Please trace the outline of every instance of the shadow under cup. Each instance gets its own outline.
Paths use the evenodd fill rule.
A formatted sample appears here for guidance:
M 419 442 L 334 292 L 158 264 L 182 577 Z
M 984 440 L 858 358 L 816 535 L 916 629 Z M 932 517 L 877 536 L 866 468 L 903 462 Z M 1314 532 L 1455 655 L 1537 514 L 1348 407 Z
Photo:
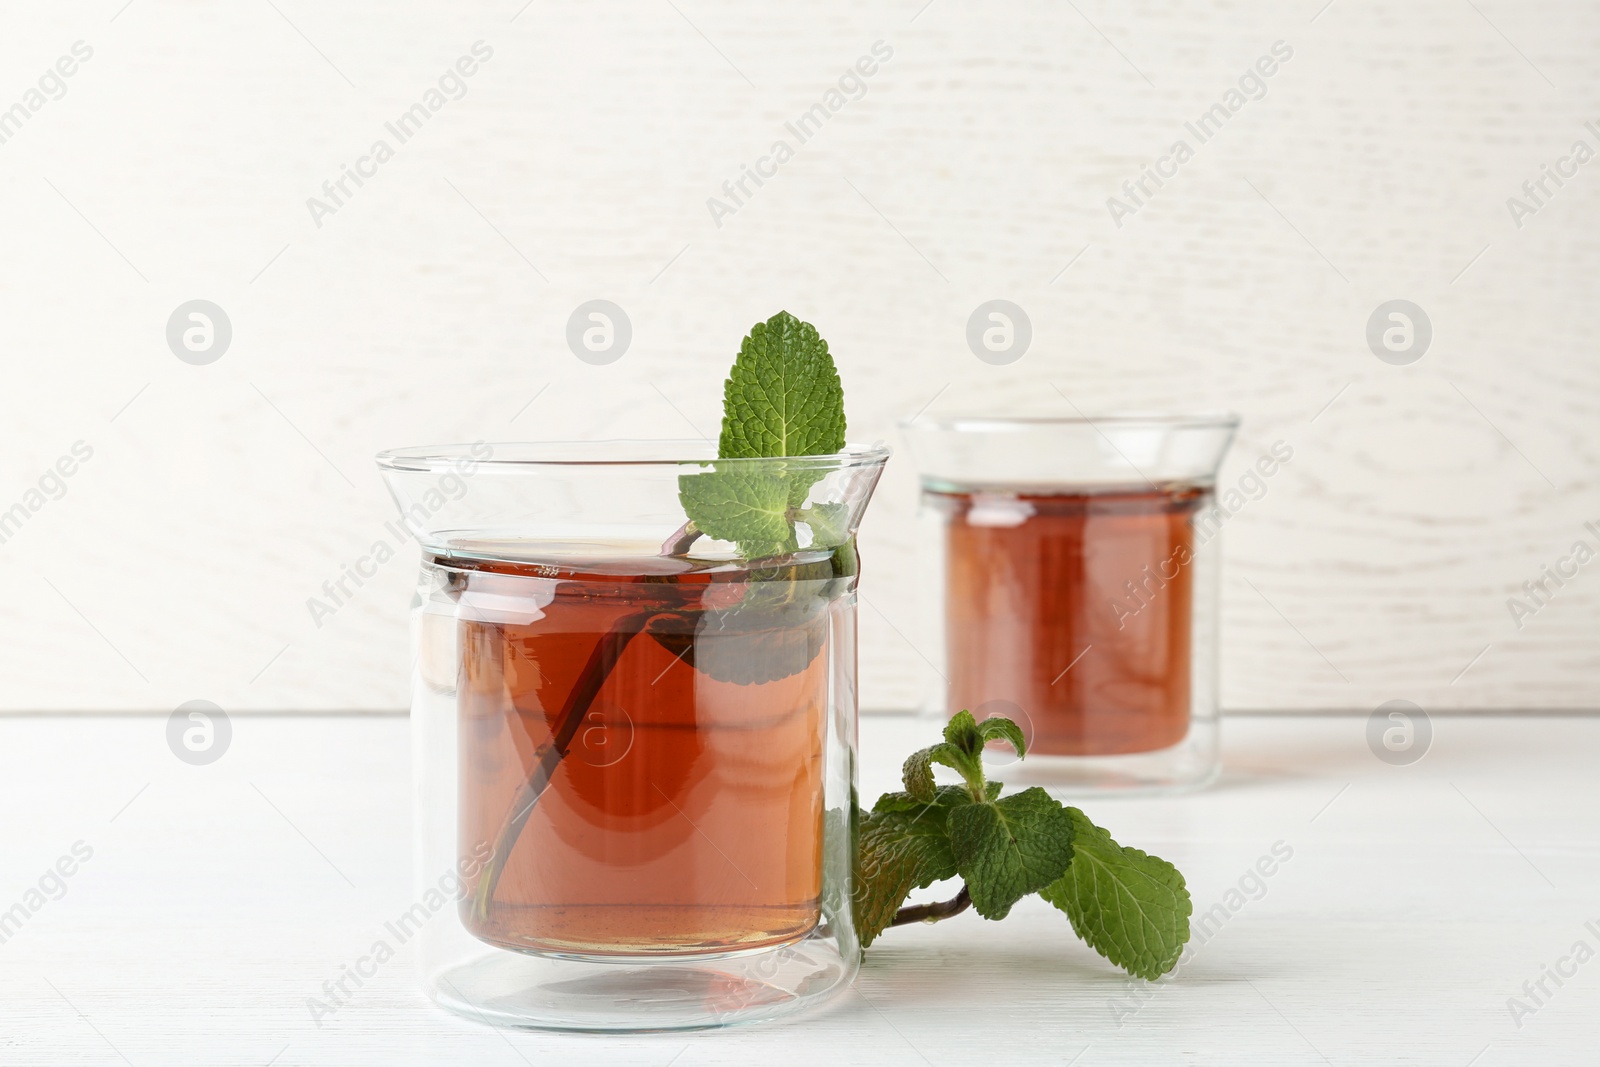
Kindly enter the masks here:
M 1182 417 L 1127 416 L 1092 419 L 950 418 L 913 421 L 902 426 L 921 473 L 924 543 L 939 602 L 927 615 L 937 621 L 941 676 L 929 710 L 948 716 L 966 708 L 980 719 L 1000 714 L 1018 721 L 1029 741 L 1028 758 L 1005 772 L 1006 780 L 1061 789 L 1183 789 L 1210 782 L 1219 768 L 1217 692 L 1217 530 L 1226 517 L 1215 501 L 1215 474 L 1238 423 L 1231 415 Z M 996 748 L 990 762 L 1015 763 L 1011 749 Z

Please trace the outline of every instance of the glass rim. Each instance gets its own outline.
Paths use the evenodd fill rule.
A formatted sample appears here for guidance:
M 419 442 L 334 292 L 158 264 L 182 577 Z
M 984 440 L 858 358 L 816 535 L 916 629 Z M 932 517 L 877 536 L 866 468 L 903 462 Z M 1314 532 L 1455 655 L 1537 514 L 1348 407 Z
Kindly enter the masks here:
M 819 455 L 772 457 L 718 458 L 715 443 L 707 439 L 648 440 L 643 439 L 608 439 L 584 441 L 564 440 L 407 446 L 380 451 L 374 458 L 380 470 L 404 473 L 424 473 L 453 469 L 464 461 L 508 471 L 574 468 L 675 467 L 716 465 L 720 468 L 782 463 L 788 468 L 829 471 L 883 465 L 893 450 L 881 441 L 872 445 L 848 444 L 839 452 Z
M 1237 413 L 1224 411 L 1189 413 L 1158 413 L 1118 412 L 1092 416 L 1022 416 L 958 414 L 926 417 L 919 414 L 899 420 L 898 425 L 902 431 L 932 430 L 950 432 L 1013 432 L 1031 429 L 1086 427 L 1097 429 L 1102 426 L 1118 428 L 1196 429 L 1236 430 L 1242 421 Z

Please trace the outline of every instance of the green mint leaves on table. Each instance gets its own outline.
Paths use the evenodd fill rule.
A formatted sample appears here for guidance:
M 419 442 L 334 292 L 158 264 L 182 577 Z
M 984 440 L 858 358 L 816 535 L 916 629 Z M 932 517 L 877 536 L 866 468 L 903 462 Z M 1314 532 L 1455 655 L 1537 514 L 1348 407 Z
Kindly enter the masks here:
M 1188 939 L 1191 905 L 1182 875 L 1170 863 L 1136 849 L 1117 845 L 1105 830 L 1096 826 L 1077 808 L 1066 808 L 1074 824 L 1074 859 L 1064 874 L 1039 894 L 1042 898 L 1065 913 L 1077 935 L 1108 960 L 1138 976 L 1152 979 L 1172 968 Z
M 1010 720 L 997 717 L 978 722 L 964 710 L 947 723 L 943 742 L 912 754 L 903 764 L 904 791 L 884 794 L 869 812 L 859 816 L 855 902 L 857 932 L 865 948 L 889 927 L 917 919 L 942 919 L 965 909 L 967 900 L 985 919 L 1003 919 L 1019 899 L 1033 892 L 1066 914 L 1076 934 L 1110 962 L 1141 978 L 1155 979 L 1174 967 L 1190 934 L 1191 901 L 1181 874 L 1169 862 L 1117 843 L 1076 808 L 1063 806 L 1038 786 L 1001 797 L 1002 783 L 986 781 L 980 756 L 988 741 L 1005 741 L 1025 757 L 1023 732 Z M 909 892 L 955 876 L 964 880 L 962 895 L 948 904 L 901 909 Z M 958 772 L 963 785 L 935 785 L 933 767 L 937 764 Z
M 756 324 L 744 340 L 724 388 L 724 415 L 719 443 L 720 459 L 740 459 L 830 455 L 844 448 L 846 424 L 841 381 L 827 345 L 813 326 L 784 311 Z M 794 552 L 800 548 L 797 523 L 809 530 L 808 547 L 840 547 L 847 539 L 845 505 L 802 506 L 819 474 L 778 464 L 711 464 L 707 471 L 680 477 L 680 501 L 693 527 L 711 538 L 735 543 L 746 559 L 762 559 Z

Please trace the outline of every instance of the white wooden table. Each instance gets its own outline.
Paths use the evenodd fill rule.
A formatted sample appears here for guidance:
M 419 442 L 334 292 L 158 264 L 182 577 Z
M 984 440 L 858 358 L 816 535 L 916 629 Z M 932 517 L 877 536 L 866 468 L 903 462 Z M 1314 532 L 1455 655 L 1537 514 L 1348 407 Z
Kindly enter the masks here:
M 1226 725 L 1227 771 L 1218 786 L 1197 796 L 1084 804 L 1117 837 L 1173 859 L 1187 875 L 1199 914 L 1212 912 L 1211 935 L 1172 978 L 1154 986 L 1127 980 L 1074 939 L 1064 918 L 1033 900 L 998 925 L 967 915 L 942 925 L 891 931 L 870 953 L 857 989 L 826 1014 L 797 1023 L 704 1034 L 606 1038 L 494 1031 L 436 1010 L 419 993 L 404 949 L 319 1028 L 306 1008 L 410 901 L 408 724 L 401 717 L 235 717 L 231 748 L 215 765 L 188 767 L 167 750 L 164 717 L 0 718 L 0 910 L 23 904 L 24 918 L 0 945 L 0 1064 L 641 1064 L 1155 1064 L 1592 1064 L 1600 1060 L 1600 960 L 1568 956 L 1579 941 L 1600 952 L 1600 718 L 1436 717 L 1431 751 L 1412 767 L 1386 766 L 1366 748 L 1363 717 L 1231 718 Z M 864 795 L 891 786 L 896 761 L 930 732 L 927 723 L 892 716 L 863 722 Z M 1507 1000 L 1543 978 L 1547 994 L 1514 1019 Z M 81 840 L 70 876 L 27 894 Z M 1257 885 L 1249 874 L 1275 847 L 1293 854 Z M 1573 972 L 1558 985 L 1544 975 L 1546 966 Z

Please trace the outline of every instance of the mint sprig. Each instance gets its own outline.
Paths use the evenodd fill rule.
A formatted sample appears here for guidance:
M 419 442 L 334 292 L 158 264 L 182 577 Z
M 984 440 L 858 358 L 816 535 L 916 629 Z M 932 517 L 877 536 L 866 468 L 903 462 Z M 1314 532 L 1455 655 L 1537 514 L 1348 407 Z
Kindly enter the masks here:
M 964 710 L 946 724 L 943 742 L 912 753 L 902 768 L 905 791 L 883 794 L 870 813 L 859 814 L 855 898 L 856 931 L 863 947 L 871 945 L 888 927 L 917 919 L 935 921 L 961 912 L 968 902 L 986 919 L 1003 919 L 1019 899 L 1034 892 L 1066 914 L 1075 933 L 1109 961 L 1139 977 L 1154 979 L 1174 967 L 1190 935 L 1191 902 L 1183 877 L 1170 862 L 1118 844 L 1076 808 L 1065 807 L 1038 786 L 1002 797 L 1002 783 L 986 781 L 981 758 L 985 744 L 1000 739 L 1025 757 L 1024 735 L 1013 721 L 998 716 L 978 722 Z M 947 904 L 901 908 L 910 892 L 958 875 L 964 883 L 960 896 Z M 951 767 L 963 778 L 963 785 L 935 785 L 933 766 Z
M 724 387 L 724 414 L 719 442 L 719 459 L 771 459 L 835 454 L 844 447 L 846 426 L 842 385 L 827 344 L 813 326 L 782 310 L 765 322 L 755 324 L 744 340 Z M 754 560 L 795 552 L 800 546 L 799 524 L 806 528 L 809 548 L 837 548 L 849 541 L 846 506 L 824 504 L 802 507 L 813 484 L 822 476 L 813 470 L 781 464 L 710 464 L 701 472 L 680 476 L 680 501 L 693 529 L 714 539 L 736 543 L 741 557 Z

